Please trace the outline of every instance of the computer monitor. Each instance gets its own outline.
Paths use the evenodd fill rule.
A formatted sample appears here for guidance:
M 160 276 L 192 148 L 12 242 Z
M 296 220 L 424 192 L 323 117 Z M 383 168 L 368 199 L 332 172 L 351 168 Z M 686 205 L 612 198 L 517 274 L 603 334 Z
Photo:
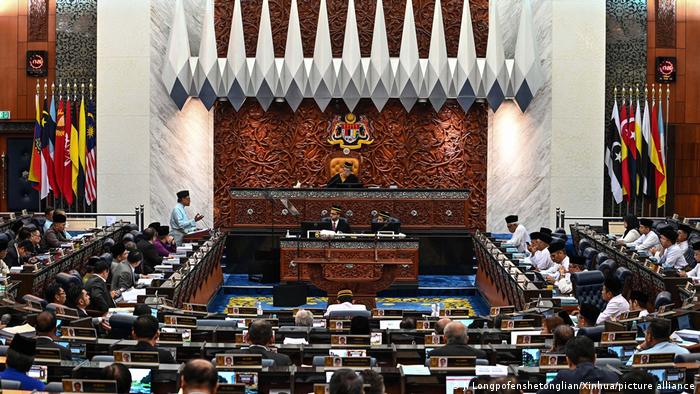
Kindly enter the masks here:
M 546 382 L 547 384 L 552 382 L 555 378 L 558 373 L 559 372 L 547 372 L 546 375 Z
M 149 369 L 133 368 L 129 368 L 132 380 L 130 392 L 133 393 L 151 393 L 152 371 Z
M 312 231 L 331 230 L 331 225 L 330 221 L 302 221 L 301 224 L 301 238 L 309 238 L 309 232 Z
M 395 320 L 380 320 L 379 325 L 379 326 L 381 330 L 392 329 L 400 329 L 400 327 L 401 321 L 397 319 Z
M 634 354 L 635 350 L 633 346 L 624 346 L 620 345 L 618 346 L 608 346 L 608 352 L 614 354 L 618 358 L 624 361 L 628 359 Z
M 541 353 L 541 349 L 532 348 L 522 349 L 522 365 L 526 367 L 538 367 Z
M 218 373 L 218 382 L 221 384 L 235 384 L 235 372 L 233 371 L 225 371 L 219 370 Z
M 32 378 L 36 379 L 44 383 L 47 383 L 48 379 L 48 367 L 45 365 L 32 365 L 28 373 L 28 376 Z
M 383 223 L 373 222 L 371 225 L 371 233 L 376 233 L 380 231 L 392 231 L 395 233 L 399 233 L 400 231 L 400 223 Z
M 677 319 L 678 330 L 688 329 L 691 328 L 690 315 L 688 314 L 685 314 L 678 316 Z
M 445 379 L 446 390 L 445 393 L 448 394 L 463 393 L 461 394 L 467 393 L 468 390 L 474 390 L 470 386 L 470 384 L 475 377 L 473 376 L 446 376 Z

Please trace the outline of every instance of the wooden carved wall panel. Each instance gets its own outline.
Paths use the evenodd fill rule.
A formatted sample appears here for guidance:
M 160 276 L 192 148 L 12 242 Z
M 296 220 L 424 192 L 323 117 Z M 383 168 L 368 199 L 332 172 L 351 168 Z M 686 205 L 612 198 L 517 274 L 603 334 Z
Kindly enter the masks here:
M 656 0 L 655 35 L 656 48 L 675 48 L 676 44 L 676 0 Z
M 48 41 L 48 34 L 49 0 L 29 0 L 28 31 L 28 41 Z
M 433 220 L 437 222 L 443 223 L 446 225 L 464 225 L 466 222 L 466 218 L 467 212 L 465 212 L 465 204 L 461 201 L 433 201 Z
M 485 223 L 488 112 L 485 105 L 477 104 L 465 114 L 454 100 L 449 100 L 440 112 L 436 113 L 428 103 L 419 103 L 407 114 L 398 100 L 390 100 L 380 114 L 371 102 L 365 99 L 360 102 L 354 112 L 369 118 L 375 143 L 358 151 L 363 161 L 360 178 L 365 185 L 396 186 L 400 188 L 468 188 L 471 192 L 469 209 L 466 213 L 466 227 L 484 229 Z M 346 115 L 347 109 L 341 100 L 333 100 L 326 110 L 321 113 L 313 100 L 305 99 L 295 113 L 284 103 L 274 103 L 266 113 L 254 99 L 248 99 L 239 112 L 234 111 L 230 104 L 222 102 L 216 104 L 214 118 L 215 142 L 214 146 L 215 220 L 217 226 L 230 227 L 232 218 L 240 213 L 227 192 L 232 187 L 288 187 L 298 181 L 306 185 L 324 186 L 328 178 L 328 162 L 339 150 L 327 143 L 329 124 L 336 115 Z M 398 57 L 402 31 L 405 0 L 385 0 L 384 5 L 390 54 Z M 456 57 L 463 0 L 444 0 L 442 4 L 448 55 Z M 413 0 L 420 55 L 427 58 L 435 0 Z M 270 0 L 270 7 L 276 56 L 283 57 L 290 0 Z M 319 0 L 298 2 L 305 56 L 312 58 Z M 376 0 L 355 0 L 362 55 L 369 56 Z M 334 56 L 341 57 L 347 6 L 347 0 L 328 0 L 328 8 Z M 249 56 L 255 56 L 261 1 L 242 2 L 246 48 Z M 470 1 L 478 56 L 484 56 L 488 31 L 488 0 Z M 216 0 L 215 19 L 219 56 L 226 56 L 233 1 Z M 376 207 L 355 207 L 362 222 L 370 222 L 369 212 Z M 316 207 L 309 204 L 303 217 L 317 219 Z M 433 214 L 428 207 L 424 215 Z

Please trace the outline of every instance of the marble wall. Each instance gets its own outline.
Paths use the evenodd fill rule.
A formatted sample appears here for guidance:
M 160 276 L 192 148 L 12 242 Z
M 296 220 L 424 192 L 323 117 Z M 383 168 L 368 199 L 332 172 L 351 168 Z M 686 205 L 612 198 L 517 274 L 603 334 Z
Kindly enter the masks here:
M 551 177 L 550 165 L 552 130 L 551 126 L 552 112 L 552 0 L 532 0 L 532 9 L 536 28 L 537 42 L 545 78 L 545 83 L 525 113 L 521 112 L 513 102 L 505 102 L 495 114 L 491 111 L 489 117 L 487 194 L 487 231 L 506 232 L 504 219 L 507 215 L 518 214 L 521 222 L 529 228 L 537 228 L 549 224 Z M 490 4 L 498 6 L 499 20 L 503 35 L 506 58 L 513 58 L 522 0 L 500 0 Z
M 184 189 L 189 189 L 192 198 L 191 215 L 198 212 L 205 216 L 203 226 L 212 226 L 213 219 L 213 112 L 208 112 L 198 99 L 190 99 L 181 112 L 171 99 L 161 81 L 161 71 L 174 9 L 172 0 L 151 0 L 151 26 L 150 49 L 151 53 L 150 74 L 150 145 L 151 149 L 150 166 L 150 220 L 168 223 L 171 209 L 176 202 L 175 192 Z M 198 55 L 204 0 L 184 0 L 192 55 Z

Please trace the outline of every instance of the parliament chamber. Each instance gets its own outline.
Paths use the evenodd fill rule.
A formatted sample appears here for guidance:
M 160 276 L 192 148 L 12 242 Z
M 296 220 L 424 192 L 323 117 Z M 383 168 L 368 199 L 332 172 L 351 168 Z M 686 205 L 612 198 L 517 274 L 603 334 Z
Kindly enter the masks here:
M 700 3 L 685 0 L 0 0 L 0 273 L 0 392 L 316 394 L 552 394 L 700 394 L 700 126 L 700 45 Z

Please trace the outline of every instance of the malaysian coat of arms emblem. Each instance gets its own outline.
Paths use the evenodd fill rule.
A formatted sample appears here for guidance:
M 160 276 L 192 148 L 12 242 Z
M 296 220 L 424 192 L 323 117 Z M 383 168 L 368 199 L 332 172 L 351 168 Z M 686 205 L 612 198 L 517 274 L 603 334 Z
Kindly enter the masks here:
M 374 142 L 370 135 L 370 127 L 368 119 L 364 116 L 360 116 L 359 119 L 352 113 L 348 113 L 344 118 L 339 115 L 335 117 L 331 123 L 330 132 L 330 137 L 327 142 L 333 145 L 339 145 L 343 149 L 359 149 L 364 145 L 368 145 Z

